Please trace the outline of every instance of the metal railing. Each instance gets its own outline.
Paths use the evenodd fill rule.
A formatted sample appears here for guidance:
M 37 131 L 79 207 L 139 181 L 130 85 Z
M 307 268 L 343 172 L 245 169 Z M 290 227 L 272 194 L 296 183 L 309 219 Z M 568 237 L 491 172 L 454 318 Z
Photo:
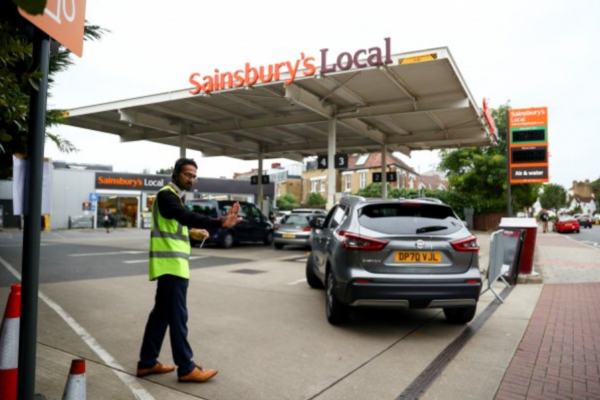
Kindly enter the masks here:
M 84 215 L 78 216 L 69 216 L 68 221 L 68 229 L 93 229 L 94 225 L 94 216 L 92 215 L 88 216 Z

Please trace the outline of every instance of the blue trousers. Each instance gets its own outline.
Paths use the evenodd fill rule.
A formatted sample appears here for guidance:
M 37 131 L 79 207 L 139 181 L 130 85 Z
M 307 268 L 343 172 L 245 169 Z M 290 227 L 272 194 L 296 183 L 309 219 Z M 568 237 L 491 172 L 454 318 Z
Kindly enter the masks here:
M 187 339 L 187 323 L 188 315 L 186 301 L 189 280 L 172 275 L 162 275 L 157 280 L 157 288 L 154 307 L 149 316 L 146 326 L 137 369 L 150 368 L 156 364 L 167 329 L 169 326 L 170 339 L 174 362 L 178 367 L 178 376 L 188 375 L 195 368 L 195 364 L 192 360 L 193 353 Z

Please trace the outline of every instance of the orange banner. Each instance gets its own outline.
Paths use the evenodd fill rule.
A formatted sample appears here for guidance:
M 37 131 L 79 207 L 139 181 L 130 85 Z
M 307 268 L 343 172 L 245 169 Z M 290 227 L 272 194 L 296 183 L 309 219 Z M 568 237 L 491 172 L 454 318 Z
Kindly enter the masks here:
M 19 11 L 21 15 L 68 49 L 80 57 L 82 56 L 83 50 L 86 0 L 48 0 L 44 13 L 36 16 L 31 15 L 19 8 Z

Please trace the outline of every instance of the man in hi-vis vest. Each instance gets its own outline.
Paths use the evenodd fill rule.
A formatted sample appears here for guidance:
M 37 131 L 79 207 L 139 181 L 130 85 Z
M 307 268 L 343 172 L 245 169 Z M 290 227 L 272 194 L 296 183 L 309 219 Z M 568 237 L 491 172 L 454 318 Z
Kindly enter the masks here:
M 152 206 L 152 214 L 149 275 L 150 280 L 158 280 L 154 307 L 149 316 L 144 335 L 137 370 L 138 377 L 171 372 L 175 369 L 174 365 L 161 364 L 157 359 L 168 327 L 170 331 L 170 338 L 174 362 L 177 366 L 178 381 L 183 382 L 205 382 L 217 374 L 217 369 L 203 369 L 192 361 L 193 353 L 187 339 L 187 321 L 188 315 L 186 301 L 190 273 L 189 268 L 189 259 L 191 251 L 190 237 L 200 242 L 209 235 L 206 229 L 231 228 L 242 220 L 238 216 L 240 205 L 236 202 L 231 208 L 226 216 L 222 220 L 208 218 L 193 212 L 184 206 L 185 191 L 190 190 L 197 178 L 197 165 L 193 159 L 181 158 L 175 164 L 172 176 L 172 182 L 160 189 Z

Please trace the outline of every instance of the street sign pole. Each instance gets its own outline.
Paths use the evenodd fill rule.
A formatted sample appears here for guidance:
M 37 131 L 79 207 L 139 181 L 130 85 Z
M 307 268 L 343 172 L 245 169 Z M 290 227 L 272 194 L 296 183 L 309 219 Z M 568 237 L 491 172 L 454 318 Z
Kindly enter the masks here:
M 39 90 L 31 89 L 29 122 L 28 153 L 29 166 L 26 179 L 28 204 L 26 211 L 27 215 L 25 222 L 23 240 L 22 280 L 22 298 L 19 343 L 19 368 L 17 394 L 19 400 L 34 400 L 36 357 L 37 327 L 40 247 L 42 189 L 47 97 L 50 51 L 50 37 L 35 26 L 33 56 L 34 66 L 39 66 L 42 76 L 39 82 Z
M 512 217 L 512 201 L 511 188 L 511 184 L 510 173 L 511 175 L 510 166 L 510 139 L 511 141 L 510 134 L 511 136 L 510 127 L 510 122 L 509 124 L 510 118 L 510 108 L 507 108 L 506 113 L 506 156 L 507 178 L 507 209 L 508 217 Z

